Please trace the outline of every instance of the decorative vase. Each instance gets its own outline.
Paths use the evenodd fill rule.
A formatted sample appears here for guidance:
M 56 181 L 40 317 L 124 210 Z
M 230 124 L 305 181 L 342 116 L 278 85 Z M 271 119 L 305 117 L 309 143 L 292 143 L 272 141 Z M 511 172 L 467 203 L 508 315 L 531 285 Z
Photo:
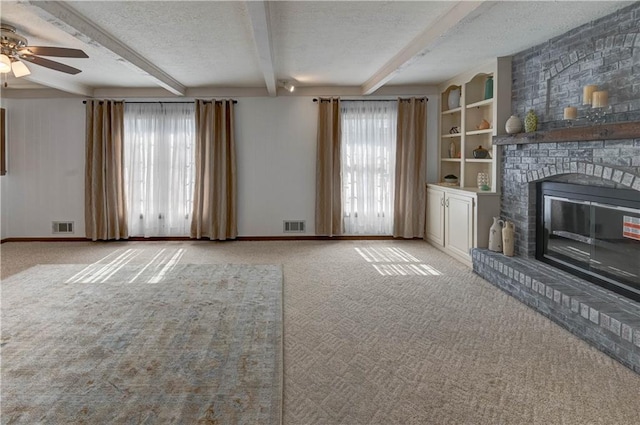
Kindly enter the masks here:
M 522 131 L 522 123 L 520 119 L 516 115 L 512 115 L 506 122 L 505 127 L 506 132 L 509 134 L 514 134 L 518 133 Z
M 514 255 L 514 238 L 515 228 L 514 223 L 509 221 L 505 221 L 504 226 L 502 230 L 502 235 L 503 251 L 505 255 L 510 257 Z
M 497 217 L 493 217 L 493 223 L 490 228 L 489 235 L 488 249 L 495 252 L 502 252 L 502 229 L 504 225 L 504 221 Z
M 536 131 L 538 119 L 534 111 L 535 110 L 529 110 L 525 118 L 525 132 L 532 132 Z
M 448 98 L 448 108 L 450 109 L 454 109 L 460 107 L 461 88 L 459 87 L 449 91 Z
M 485 100 L 493 98 L 493 78 L 492 76 L 488 76 L 486 81 L 485 82 L 485 87 L 484 98 Z
M 473 150 L 473 157 L 477 159 L 482 159 L 487 158 L 488 154 L 488 151 L 481 146 L 477 147 L 479 148 Z
M 451 142 L 449 148 L 449 158 L 455 158 L 456 154 L 456 146 L 454 142 Z

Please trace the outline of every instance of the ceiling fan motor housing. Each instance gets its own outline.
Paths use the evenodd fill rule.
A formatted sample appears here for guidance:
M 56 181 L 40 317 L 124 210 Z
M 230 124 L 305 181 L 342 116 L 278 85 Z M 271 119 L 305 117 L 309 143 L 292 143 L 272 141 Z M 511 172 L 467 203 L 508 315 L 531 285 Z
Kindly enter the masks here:
M 25 48 L 28 44 L 27 39 L 15 33 L 15 28 L 10 25 L 2 23 L 0 26 L 0 44 L 2 52 L 3 53 L 11 58 L 18 59 L 18 51 Z

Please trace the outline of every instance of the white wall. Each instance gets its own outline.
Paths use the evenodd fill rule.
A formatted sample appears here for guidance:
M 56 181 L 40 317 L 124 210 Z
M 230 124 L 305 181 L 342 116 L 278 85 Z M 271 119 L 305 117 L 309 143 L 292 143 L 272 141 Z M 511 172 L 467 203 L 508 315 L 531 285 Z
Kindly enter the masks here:
M 315 172 L 317 113 L 317 104 L 313 102 L 311 97 L 286 97 L 264 98 L 241 98 L 236 106 L 237 131 L 238 185 L 238 231 L 241 236 L 274 236 L 283 234 L 283 220 L 305 220 L 307 225 L 307 234 L 314 235 L 315 205 Z
M 2 177 L 3 237 L 53 237 L 52 228 L 51 221 L 75 221 L 76 233 L 68 236 L 84 237 L 84 106 L 80 99 L 5 99 L 8 127 L 7 143 L 8 155 L 8 171 L 6 176 Z
M 71 237 L 84 237 L 84 106 L 81 99 L 3 99 L 8 115 L 8 174 L 1 179 L 2 238 L 21 237 L 52 237 L 51 221 L 75 221 L 76 231 Z M 316 124 L 317 106 L 310 97 L 289 96 L 272 98 L 263 97 L 240 98 L 236 107 L 236 137 L 238 180 L 238 228 L 240 236 L 282 236 L 282 220 L 305 220 L 307 224 L 307 235 L 314 235 Z M 427 179 L 437 178 L 437 170 L 437 96 L 432 96 L 428 106 L 428 162 Z

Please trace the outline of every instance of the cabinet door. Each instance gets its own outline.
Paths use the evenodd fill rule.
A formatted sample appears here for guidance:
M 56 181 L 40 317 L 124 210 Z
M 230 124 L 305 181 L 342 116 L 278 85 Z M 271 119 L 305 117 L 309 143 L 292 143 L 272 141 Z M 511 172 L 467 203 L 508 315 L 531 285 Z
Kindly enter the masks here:
M 444 192 L 428 188 L 427 191 L 427 209 L 426 232 L 427 240 L 438 245 L 443 246 L 444 244 Z
M 462 196 L 455 194 L 451 194 L 447 193 L 445 200 L 445 246 L 453 253 L 470 260 L 470 255 L 469 251 L 473 245 L 473 218 L 474 198 Z

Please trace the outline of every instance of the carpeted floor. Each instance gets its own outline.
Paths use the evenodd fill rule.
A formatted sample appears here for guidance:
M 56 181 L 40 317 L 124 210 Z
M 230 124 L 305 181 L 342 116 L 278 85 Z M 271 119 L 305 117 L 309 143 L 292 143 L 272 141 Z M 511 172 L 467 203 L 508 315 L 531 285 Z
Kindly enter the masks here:
M 1 419 L 3 424 L 156 423 L 196 424 L 279 424 L 281 417 L 282 377 L 282 276 L 280 266 L 176 264 L 180 250 L 174 255 L 157 255 L 147 264 L 128 265 L 126 260 L 135 257 L 135 250 L 118 250 L 106 260 L 90 265 L 38 265 L 2 281 L 2 394 Z
M 590 346 L 473 274 L 469 269 L 421 241 L 286 241 L 276 242 L 73 243 L 9 243 L 1 245 L 3 278 L 36 264 L 92 263 L 120 249 L 134 249 L 137 255 L 126 264 L 146 264 L 163 249 L 174 253 L 182 249 L 179 264 L 282 264 L 284 277 L 284 400 L 283 421 L 285 425 L 328 424 L 363 425 L 374 424 L 636 424 L 640 422 L 640 376 Z

